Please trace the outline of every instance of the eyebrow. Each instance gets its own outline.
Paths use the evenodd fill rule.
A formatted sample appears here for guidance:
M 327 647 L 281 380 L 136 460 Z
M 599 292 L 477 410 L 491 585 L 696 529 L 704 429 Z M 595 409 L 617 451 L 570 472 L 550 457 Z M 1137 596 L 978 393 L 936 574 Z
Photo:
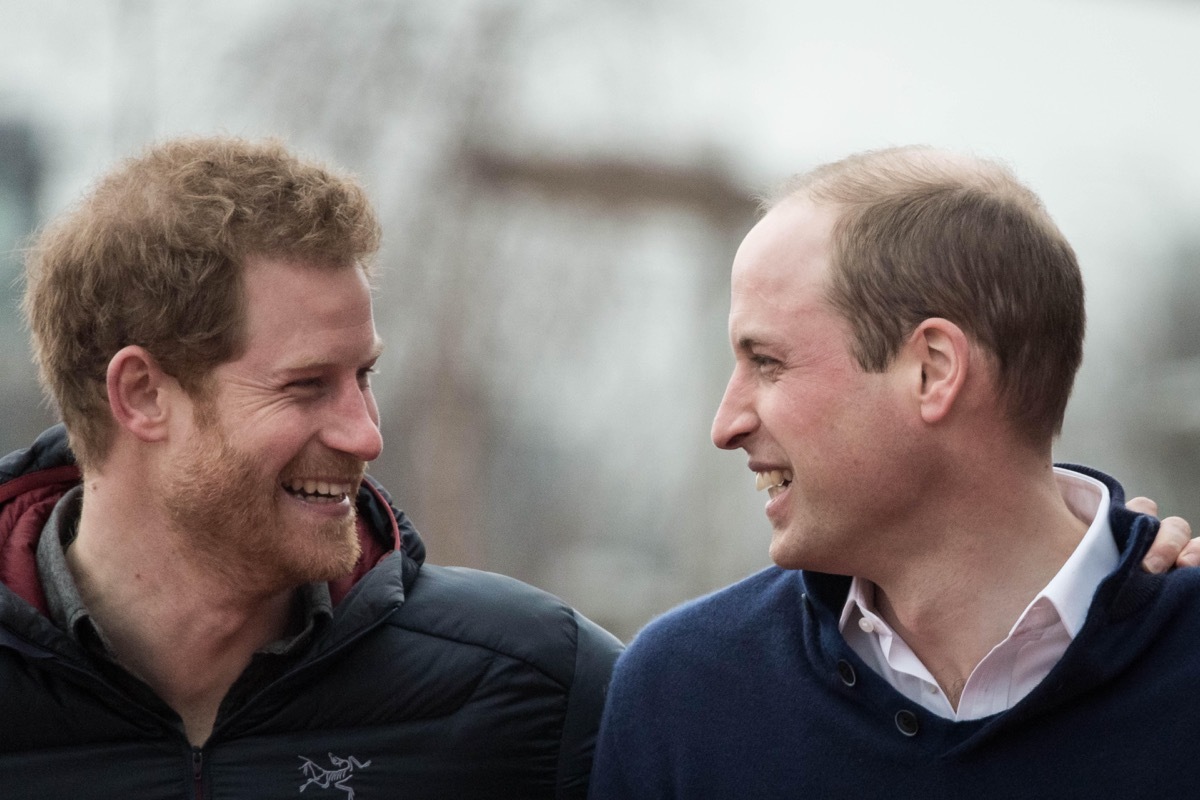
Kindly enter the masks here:
M 330 365 L 329 361 L 311 360 L 286 366 L 280 370 L 281 374 L 288 375 L 324 368 Z M 372 364 L 380 358 L 384 349 L 384 342 L 377 334 L 367 357 L 361 364 Z
M 736 345 L 736 349 L 740 351 L 752 351 L 765 345 L 762 341 L 749 336 L 743 336 L 738 339 Z

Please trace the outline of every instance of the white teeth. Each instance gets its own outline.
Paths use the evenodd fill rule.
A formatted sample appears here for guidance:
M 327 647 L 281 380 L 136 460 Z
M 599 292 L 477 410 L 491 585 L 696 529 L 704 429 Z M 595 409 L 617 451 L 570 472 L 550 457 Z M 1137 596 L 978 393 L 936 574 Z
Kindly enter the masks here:
M 284 482 L 284 488 L 293 493 L 341 499 L 349 495 L 352 490 L 352 485 L 344 483 L 334 483 L 312 479 L 300 479 L 296 478 Z
M 782 486 L 786 482 L 790 482 L 793 478 L 793 474 L 791 470 L 780 470 L 776 469 L 763 472 L 756 473 L 756 488 L 759 492 L 764 489 L 771 489 Z

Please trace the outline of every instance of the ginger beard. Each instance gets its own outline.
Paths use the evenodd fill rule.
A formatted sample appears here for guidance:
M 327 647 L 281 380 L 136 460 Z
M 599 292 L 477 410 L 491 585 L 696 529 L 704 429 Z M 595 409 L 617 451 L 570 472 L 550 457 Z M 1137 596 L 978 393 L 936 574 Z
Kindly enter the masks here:
M 288 496 L 280 479 L 296 476 L 341 476 L 357 492 L 366 464 L 345 454 L 299 455 L 278 474 L 264 474 L 255 459 L 234 446 L 218 421 L 202 411 L 186 452 L 165 477 L 164 505 L 175 530 L 184 536 L 185 555 L 201 561 L 236 585 L 251 585 L 266 590 L 280 590 L 312 582 L 333 580 L 351 572 L 360 555 L 353 493 L 349 513 L 333 518 L 304 513 L 300 500 Z

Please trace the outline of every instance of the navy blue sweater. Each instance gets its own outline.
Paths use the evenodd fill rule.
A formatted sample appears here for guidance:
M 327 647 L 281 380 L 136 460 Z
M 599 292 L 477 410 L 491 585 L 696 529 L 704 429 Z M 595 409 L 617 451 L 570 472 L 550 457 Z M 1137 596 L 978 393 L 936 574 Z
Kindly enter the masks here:
M 848 647 L 838 631 L 838 619 L 849 585 L 849 578 L 769 568 L 737 584 L 683 606 L 649 624 L 620 659 L 611 685 L 593 773 L 592 799 L 643 798 L 1011 798 L 1190 797 L 1200 793 L 1200 568 L 1154 577 L 1141 572 L 1140 561 L 1156 529 L 1156 521 L 1124 509 L 1122 488 L 1105 476 L 1083 469 L 1108 483 L 1113 493 L 1112 526 L 1121 555 L 1118 567 L 1098 588 L 1082 631 L 1047 678 L 1011 710 L 984 719 L 956 722 L 933 715 L 895 691 Z

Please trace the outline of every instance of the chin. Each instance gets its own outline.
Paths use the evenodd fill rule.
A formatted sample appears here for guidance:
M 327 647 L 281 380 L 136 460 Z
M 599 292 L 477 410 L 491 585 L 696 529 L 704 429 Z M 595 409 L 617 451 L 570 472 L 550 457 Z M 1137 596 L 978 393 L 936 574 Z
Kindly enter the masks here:
M 772 541 L 769 550 L 770 559 L 779 567 L 790 570 L 803 569 L 808 567 L 800 552 L 794 547 L 788 547 L 789 543 L 782 540 L 777 535 Z
M 834 542 L 816 535 L 826 531 L 822 528 L 799 529 L 794 523 L 785 529 L 774 531 L 769 548 L 769 554 L 773 563 L 783 569 L 834 572 L 831 568 L 837 560 L 838 551 Z
M 305 554 L 296 553 L 298 557 L 294 561 L 295 573 L 294 577 L 299 583 L 326 582 L 339 579 L 349 574 L 357 564 L 362 551 L 356 530 L 352 524 L 348 534 L 341 530 L 325 538 L 324 543 L 313 547 Z

